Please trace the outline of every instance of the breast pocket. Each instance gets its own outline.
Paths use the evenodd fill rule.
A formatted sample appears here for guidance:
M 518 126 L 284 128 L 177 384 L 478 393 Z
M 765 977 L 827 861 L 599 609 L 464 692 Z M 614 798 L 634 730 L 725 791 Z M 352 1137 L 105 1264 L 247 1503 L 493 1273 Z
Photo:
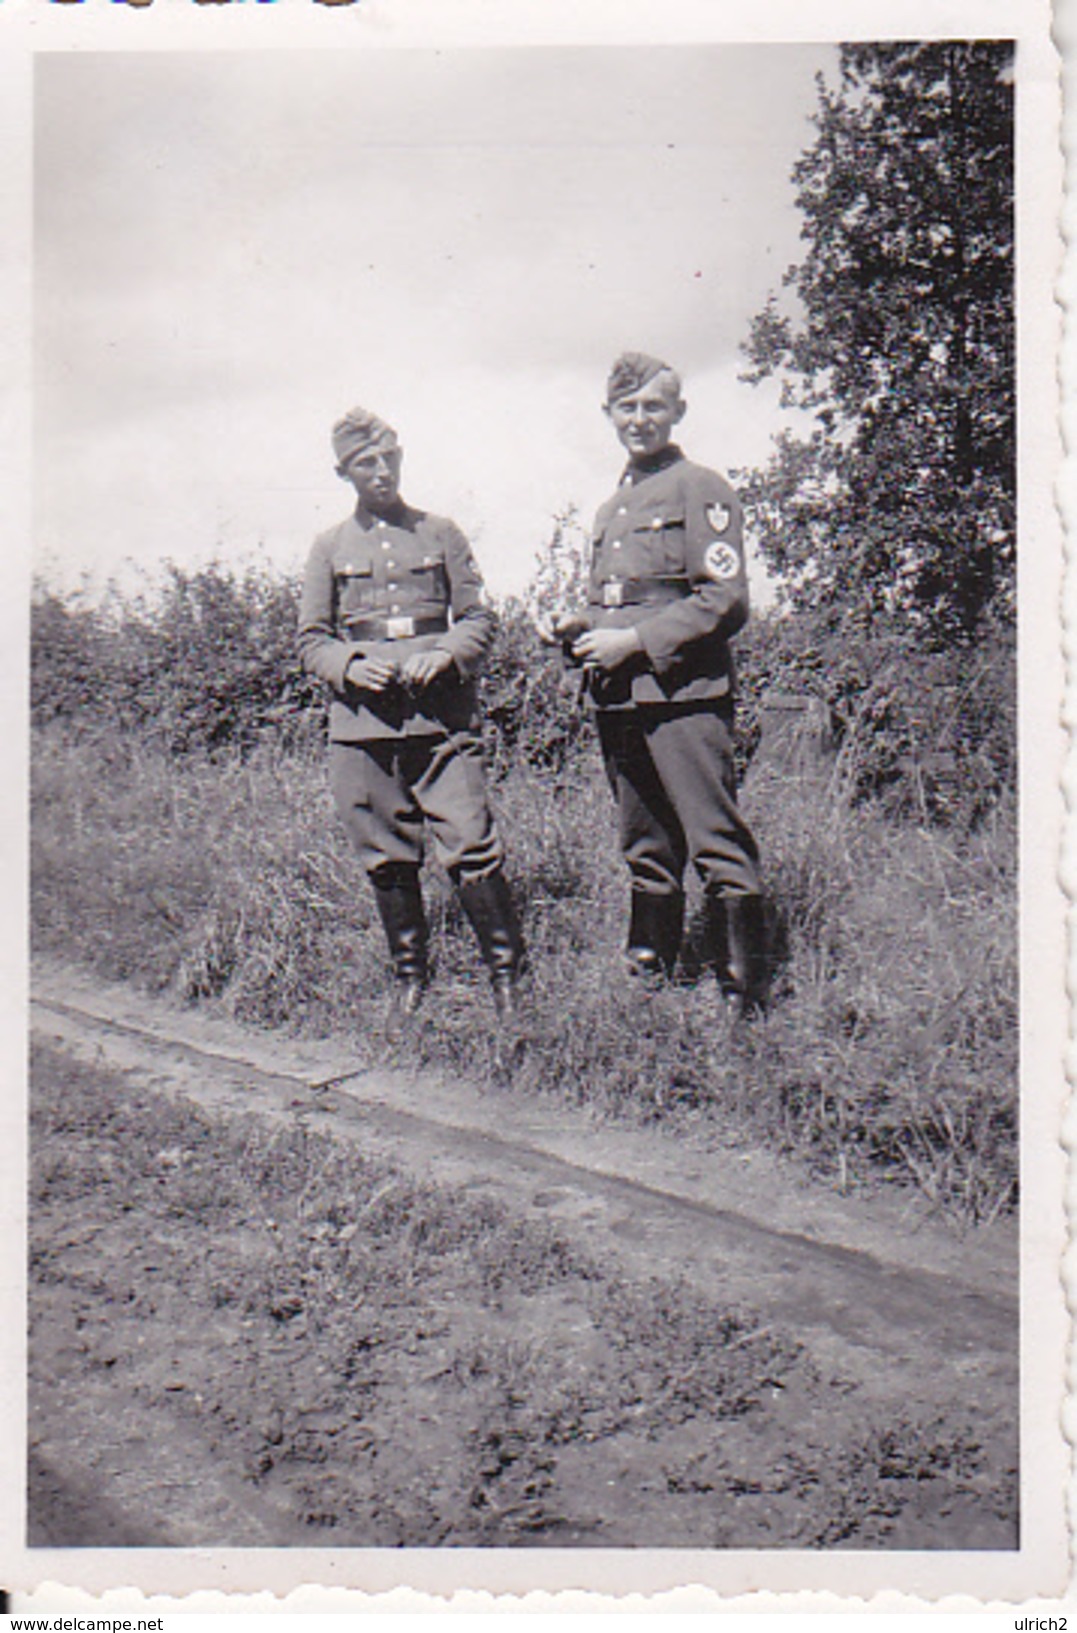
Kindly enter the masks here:
M 374 577 L 373 566 L 370 562 L 349 563 L 335 569 L 338 614 L 343 618 L 369 608 L 373 598 Z
M 672 512 L 660 512 L 641 520 L 632 531 L 633 554 L 644 563 L 642 570 L 653 577 L 680 576 L 686 571 L 685 530 L 685 518 L 682 511 Z
M 679 511 L 662 517 L 660 530 L 664 572 L 668 575 L 683 575 L 687 568 L 686 543 L 686 522 L 684 513 Z
M 411 587 L 414 599 L 432 602 L 442 609 L 448 605 L 449 597 L 448 574 L 444 554 L 434 552 L 425 554 L 410 567 Z

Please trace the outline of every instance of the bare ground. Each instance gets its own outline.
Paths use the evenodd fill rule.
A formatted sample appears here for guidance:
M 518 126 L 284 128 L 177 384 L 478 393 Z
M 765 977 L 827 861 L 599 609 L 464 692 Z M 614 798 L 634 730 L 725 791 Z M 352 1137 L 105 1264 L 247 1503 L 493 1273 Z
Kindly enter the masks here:
M 315 1045 L 251 1032 L 44 965 L 35 975 L 29 1538 L 32 1546 L 470 1546 L 1000 1548 L 1016 1546 L 1016 1248 L 1005 1224 L 960 1237 L 910 1196 L 839 1197 L 812 1186 L 766 1153 L 709 1149 L 705 1141 L 598 1125 L 563 1105 L 376 1070 L 313 1093 L 309 1084 L 349 1070 L 347 1040 Z

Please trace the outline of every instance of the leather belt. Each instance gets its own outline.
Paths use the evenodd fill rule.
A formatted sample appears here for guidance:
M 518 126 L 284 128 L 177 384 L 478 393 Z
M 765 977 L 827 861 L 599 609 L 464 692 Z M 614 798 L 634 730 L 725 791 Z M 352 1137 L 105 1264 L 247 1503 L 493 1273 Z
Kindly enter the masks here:
M 691 582 L 685 577 L 668 578 L 642 577 L 625 579 L 611 579 L 604 581 L 601 587 L 601 605 L 606 608 L 639 605 L 667 604 L 688 597 L 692 592 Z
M 396 640 L 437 633 L 443 633 L 449 628 L 446 616 L 417 617 L 406 616 L 376 617 L 352 617 L 343 620 L 350 640 Z

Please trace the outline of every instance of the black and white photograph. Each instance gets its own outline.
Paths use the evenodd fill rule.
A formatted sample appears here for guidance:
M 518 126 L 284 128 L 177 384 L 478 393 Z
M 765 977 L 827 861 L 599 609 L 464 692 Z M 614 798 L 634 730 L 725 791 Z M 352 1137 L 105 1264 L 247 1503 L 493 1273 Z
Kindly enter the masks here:
M 1060 1592 L 1065 1579 L 1060 1127 L 1065 1039 L 1060 893 L 1061 525 L 1054 510 L 1051 199 L 1053 58 L 1046 32 L 823 29 L 802 37 L 439 43 L 353 39 L 343 9 L 290 49 L 155 44 L 153 7 L 112 18 L 109 48 L 35 49 L 32 65 L 32 466 L 28 562 L 29 922 L 23 1570 L 73 1586 L 212 1587 L 216 1552 L 243 1551 L 242 1589 L 273 1581 L 333 1581 L 574 1586 L 696 1583 L 996 1595 Z

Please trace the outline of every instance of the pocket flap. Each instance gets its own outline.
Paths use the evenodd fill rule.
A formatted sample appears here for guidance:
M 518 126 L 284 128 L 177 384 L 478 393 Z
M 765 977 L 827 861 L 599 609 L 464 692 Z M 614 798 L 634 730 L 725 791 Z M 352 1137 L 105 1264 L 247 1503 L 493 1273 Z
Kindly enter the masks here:
M 668 510 L 661 510 L 649 517 L 641 517 L 634 530 L 648 533 L 656 533 L 670 529 L 683 529 L 685 525 L 685 513 L 683 508 L 676 508 Z

